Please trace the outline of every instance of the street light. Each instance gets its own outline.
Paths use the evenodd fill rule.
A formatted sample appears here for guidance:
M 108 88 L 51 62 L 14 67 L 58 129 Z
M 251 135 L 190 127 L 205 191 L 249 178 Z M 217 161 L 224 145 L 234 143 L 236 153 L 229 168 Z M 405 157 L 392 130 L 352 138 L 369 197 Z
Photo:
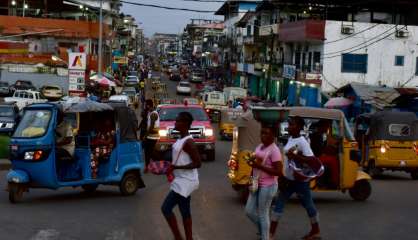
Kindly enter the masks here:
M 11 0 L 11 5 L 14 6 L 16 5 L 16 1 L 14 0 L 12 2 Z

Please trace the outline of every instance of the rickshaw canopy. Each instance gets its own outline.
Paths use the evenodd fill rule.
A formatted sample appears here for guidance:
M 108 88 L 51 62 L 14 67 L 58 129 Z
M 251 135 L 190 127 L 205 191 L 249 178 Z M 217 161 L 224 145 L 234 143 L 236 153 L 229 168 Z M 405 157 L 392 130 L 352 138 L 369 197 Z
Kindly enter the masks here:
M 388 140 L 411 141 L 418 140 L 418 119 L 414 113 L 410 112 L 381 111 L 373 114 L 365 115 L 361 116 L 361 119 L 365 120 L 369 125 L 369 139 L 374 140 Z

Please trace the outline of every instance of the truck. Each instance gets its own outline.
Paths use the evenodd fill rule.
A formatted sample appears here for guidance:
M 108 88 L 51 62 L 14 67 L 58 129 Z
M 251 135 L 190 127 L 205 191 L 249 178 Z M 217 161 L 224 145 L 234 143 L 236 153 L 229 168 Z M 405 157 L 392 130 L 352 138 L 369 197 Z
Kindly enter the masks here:
M 41 96 L 40 92 L 36 91 L 28 90 L 16 90 L 13 95 L 12 97 L 8 97 L 4 98 L 4 102 L 9 103 L 16 103 L 16 104 L 20 111 L 22 109 L 28 105 L 36 103 L 44 103 L 48 101 L 46 99 L 42 99 Z
M 224 93 L 219 91 L 210 91 L 212 92 L 208 92 L 204 93 L 203 98 L 203 103 L 205 111 L 206 111 L 210 118 L 212 122 L 219 122 L 221 115 L 221 111 L 229 109 L 226 102 L 226 98 Z

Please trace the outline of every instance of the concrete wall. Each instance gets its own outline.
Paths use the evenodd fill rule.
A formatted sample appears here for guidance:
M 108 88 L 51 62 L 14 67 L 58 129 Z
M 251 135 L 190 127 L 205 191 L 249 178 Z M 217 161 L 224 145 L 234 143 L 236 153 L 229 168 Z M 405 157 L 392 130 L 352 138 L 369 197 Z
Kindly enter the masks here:
M 58 76 L 54 74 L 50 74 L 28 73 L 15 73 L 9 72 L 5 70 L 0 70 L 1 72 L 0 77 L 0 81 L 4 81 L 10 83 L 8 84 L 13 84 L 18 80 L 29 80 L 33 83 L 35 87 L 39 88 L 43 86 L 44 85 L 57 85 L 64 89 L 65 94 L 68 90 L 68 76 Z
M 341 34 L 341 22 L 337 21 L 326 21 L 325 38 L 327 39 L 323 45 L 323 74 L 325 79 L 337 87 L 340 87 L 351 82 L 360 82 L 374 85 L 383 84 L 390 86 L 397 86 L 409 81 L 405 86 L 414 87 L 418 86 L 418 76 L 415 75 L 417 66 L 418 48 L 418 26 L 408 26 L 407 28 L 410 34 L 409 38 L 397 38 L 395 35 L 395 25 L 381 24 L 364 32 L 354 36 L 346 35 Z M 360 73 L 342 73 L 342 58 L 340 54 L 351 51 L 377 41 L 391 33 L 394 33 L 383 40 L 362 49 L 352 52 L 355 54 L 368 54 L 368 66 L 366 74 Z M 354 32 L 359 32 L 376 24 L 374 23 L 354 23 Z M 395 56 L 404 56 L 404 66 L 395 66 Z M 334 90 L 329 83 L 324 82 L 323 87 L 324 91 Z M 332 41 L 344 38 L 344 40 L 333 42 Z M 387 34 L 379 35 L 387 31 Z M 347 50 L 339 53 L 338 52 L 342 50 Z

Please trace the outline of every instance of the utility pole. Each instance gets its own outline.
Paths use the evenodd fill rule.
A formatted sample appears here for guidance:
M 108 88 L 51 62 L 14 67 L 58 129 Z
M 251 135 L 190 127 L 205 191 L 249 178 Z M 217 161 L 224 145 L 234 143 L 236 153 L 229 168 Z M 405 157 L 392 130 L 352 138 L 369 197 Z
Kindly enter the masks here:
M 100 0 L 100 4 L 99 19 L 99 33 L 98 52 L 98 74 L 99 80 L 102 76 L 102 54 L 103 36 L 103 19 L 102 10 L 103 0 Z

